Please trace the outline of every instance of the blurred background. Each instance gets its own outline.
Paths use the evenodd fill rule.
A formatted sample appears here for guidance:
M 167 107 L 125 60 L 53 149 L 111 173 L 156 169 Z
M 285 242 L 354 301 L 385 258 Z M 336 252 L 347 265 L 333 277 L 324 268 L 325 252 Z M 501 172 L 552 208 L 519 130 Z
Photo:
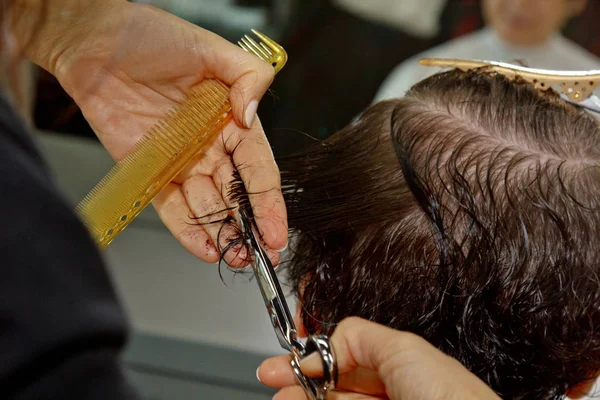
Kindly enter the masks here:
M 429 48 L 475 31 L 483 26 L 480 0 L 364 0 L 375 12 L 368 13 L 351 7 L 353 1 L 307 0 L 145 0 L 144 3 L 153 4 L 223 36 L 235 42 L 252 28 L 262 30 L 284 46 L 290 55 L 291 61 L 276 79 L 271 92 L 262 102 L 259 114 L 277 156 L 289 154 L 311 141 L 299 131 L 320 139 L 325 138 L 345 125 L 371 102 L 381 84 L 394 67 L 411 56 Z M 41 72 L 37 78 L 34 112 L 35 125 L 41 129 L 92 138 L 96 138 L 77 107 L 49 73 Z M 594 54 L 600 56 L 600 36 L 595 25 L 600 17 L 600 1 L 588 1 L 586 12 L 571 21 L 564 30 L 564 35 Z M 396 21 L 389 17 L 390 3 L 405 4 L 405 11 L 401 8 Z
M 317 139 L 325 138 L 344 126 L 373 100 L 384 80 L 397 65 L 420 52 L 479 30 L 484 25 L 480 0 L 147 0 L 142 2 L 157 6 L 235 42 L 252 28 L 261 30 L 283 45 L 289 53 L 290 61 L 280 74 L 260 106 L 259 115 L 277 157 L 295 152 Z M 280 352 L 255 282 L 244 276 L 233 276 L 223 267 L 224 279 L 220 279 L 216 266 L 204 264 L 187 253 L 161 224 L 153 209 L 147 209 L 105 253 L 121 297 L 131 317 L 135 334 L 126 359 L 127 369 L 151 399 L 270 399 L 274 393 L 257 382 L 254 373 L 262 358 Z M 52 168 L 69 199 L 75 204 L 97 183 L 114 164 L 101 146 L 78 108 L 50 74 L 33 68 L 30 86 L 32 122 Z M 600 17 L 600 1 L 591 0 L 580 16 L 570 21 L 563 31 L 565 36 L 592 54 L 600 57 L 600 36 L 595 25 Z

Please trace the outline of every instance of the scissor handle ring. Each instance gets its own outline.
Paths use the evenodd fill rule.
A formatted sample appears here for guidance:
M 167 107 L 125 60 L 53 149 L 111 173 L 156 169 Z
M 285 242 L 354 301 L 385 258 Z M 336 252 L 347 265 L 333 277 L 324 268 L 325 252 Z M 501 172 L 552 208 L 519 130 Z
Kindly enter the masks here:
M 311 400 L 326 400 L 328 392 L 334 390 L 338 379 L 338 373 L 337 362 L 333 348 L 330 343 L 329 338 L 325 335 L 311 335 L 308 338 L 300 359 L 298 356 L 294 355 L 290 362 L 293 370 L 300 384 Z M 323 378 L 314 378 L 306 377 L 302 372 L 299 365 L 300 360 L 316 352 L 319 354 L 322 362 L 323 374 Z

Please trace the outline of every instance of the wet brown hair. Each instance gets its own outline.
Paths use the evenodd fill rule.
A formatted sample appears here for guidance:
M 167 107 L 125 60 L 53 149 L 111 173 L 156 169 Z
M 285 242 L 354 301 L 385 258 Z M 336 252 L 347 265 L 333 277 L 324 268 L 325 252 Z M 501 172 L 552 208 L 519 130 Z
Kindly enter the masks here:
M 490 73 L 449 71 L 419 82 L 404 98 L 373 105 L 344 130 L 294 156 L 279 160 L 293 243 L 287 270 L 302 307 L 302 319 L 309 332 L 331 333 L 337 323 L 347 316 L 359 316 L 397 329 L 414 332 L 457 359 L 506 399 L 563 398 L 565 391 L 600 371 L 600 129 L 596 119 L 549 93 Z

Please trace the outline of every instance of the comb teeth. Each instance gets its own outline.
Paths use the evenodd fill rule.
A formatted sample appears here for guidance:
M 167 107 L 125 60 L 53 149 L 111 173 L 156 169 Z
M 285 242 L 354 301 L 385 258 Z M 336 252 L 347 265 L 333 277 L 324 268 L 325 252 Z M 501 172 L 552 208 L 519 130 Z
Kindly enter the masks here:
M 260 45 L 250 37 L 246 35 L 240 40 L 239 44 L 243 49 L 256 55 L 260 58 L 267 61 L 271 58 L 272 53 L 265 45 Z
M 149 131 L 135 146 L 133 150 L 110 171 L 102 181 L 96 185 L 77 207 L 78 212 L 101 247 L 105 247 L 115 237 L 148 205 L 156 194 L 175 178 L 192 157 L 209 145 L 229 118 L 231 107 L 229 101 L 229 89 L 219 81 L 207 79 L 185 101 L 168 112 L 166 117 L 155 124 Z
M 253 29 L 252 31 L 260 41 L 258 42 L 248 35 L 245 35 L 238 43 L 239 46 L 246 51 L 255 55 L 264 61 L 270 64 L 274 67 L 276 73 L 280 71 L 287 62 L 287 54 L 281 46 L 265 35 Z

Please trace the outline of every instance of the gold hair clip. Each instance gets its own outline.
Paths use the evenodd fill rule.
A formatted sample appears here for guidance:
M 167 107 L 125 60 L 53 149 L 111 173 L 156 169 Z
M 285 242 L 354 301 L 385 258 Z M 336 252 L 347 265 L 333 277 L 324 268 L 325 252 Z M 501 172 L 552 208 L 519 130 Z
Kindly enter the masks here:
M 520 78 L 533 85 L 540 90 L 547 90 L 551 88 L 558 92 L 564 100 L 600 114 L 600 98 L 594 94 L 594 90 L 600 85 L 600 70 L 584 71 L 557 71 L 531 68 L 500 62 L 477 60 L 443 59 L 437 58 L 425 58 L 420 60 L 420 64 L 424 66 L 434 66 L 458 69 L 464 71 L 484 68 L 501 74 L 512 79 Z

